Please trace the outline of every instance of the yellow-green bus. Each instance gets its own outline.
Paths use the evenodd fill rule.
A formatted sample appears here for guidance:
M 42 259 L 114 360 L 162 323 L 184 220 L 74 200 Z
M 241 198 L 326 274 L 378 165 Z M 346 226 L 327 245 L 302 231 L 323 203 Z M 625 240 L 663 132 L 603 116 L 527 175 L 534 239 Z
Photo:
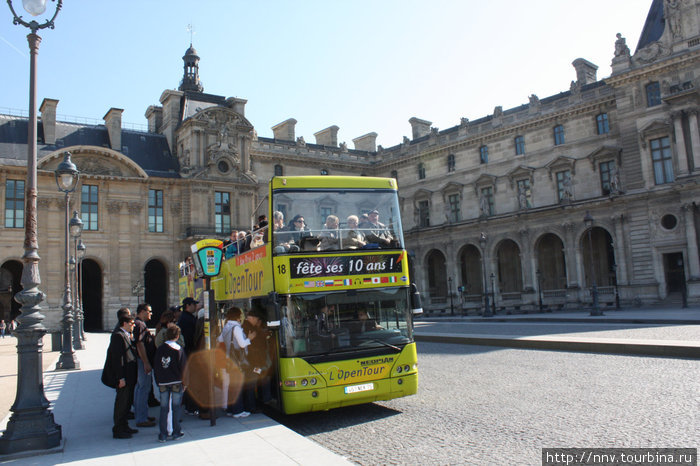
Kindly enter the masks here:
M 412 325 L 413 314 L 421 312 L 417 292 L 412 292 L 407 255 L 404 245 L 396 180 L 392 178 L 322 176 L 272 177 L 268 199 L 269 225 L 252 233 L 252 241 L 235 243 L 236 253 L 225 251 L 219 274 L 210 281 L 218 310 L 231 305 L 264 313 L 274 338 L 272 377 L 276 407 L 286 414 L 323 410 L 396 398 L 416 394 L 418 385 L 417 358 Z

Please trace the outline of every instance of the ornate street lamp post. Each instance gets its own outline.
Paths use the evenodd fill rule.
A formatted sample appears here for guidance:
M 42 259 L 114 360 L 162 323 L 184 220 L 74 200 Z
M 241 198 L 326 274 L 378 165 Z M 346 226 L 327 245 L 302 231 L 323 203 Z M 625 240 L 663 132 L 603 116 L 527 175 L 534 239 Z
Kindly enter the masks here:
M 18 318 L 19 324 L 15 332 L 18 342 L 18 369 L 16 397 L 11 409 L 12 415 L 0 440 L 0 454 L 9 455 L 32 450 L 60 449 L 62 437 L 61 426 L 55 423 L 43 390 L 42 338 L 46 333 L 39 304 L 44 300 L 45 294 L 38 288 L 40 284 L 36 207 L 37 203 L 37 117 L 36 94 L 36 67 L 38 50 L 41 39 L 36 33 L 39 29 L 54 28 L 54 21 L 62 5 L 62 0 L 57 1 L 56 9 L 51 19 L 39 24 L 36 20 L 26 21 L 16 14 L 11 0 L 7 1 L 13 16 L 13 24 L 28 27 L 31 32 L 27 36 L 30 52 L 29 110 L 28 131 L 27 177 L 25 189 L 25 233 L 22 277 L 21 282 L 23 290 L 14 297 L 21 305 L 21 314 Z M 23 4 L 26 11 L 33 16 L 43 14 L 46 8 L 46 0 L 24 0 Z
M 453 303 L 452 286 L 452 277 L 448 277 L 448 291 L 450 299 L 450 303 L 451 315 L 454 316 L 454 307 Z
M 86 251 L 86 247 L 79 237 L 77 247 L 78 270 L 77 301 L 78 305 L 77 310 L 78 314 L 77 315 L 79 322 L 79 332 L 81 341 L 85 341 L 84 326 L 84 321 L 82 287 L 82 264 Z
M 490 274 L 491 286 L 491 298 L 492 314 L 495 315 L 496 313 L 496 305 L 495 292 L 496 292 L 494 283 L 495 275 L 492 271 Z
M 482 251 L 482 271 L 483 275 L 484 297 L 484 310 L 483 317 L 492 317 L 493 315 L 489 301 L 489 294 L 487 277 L 486 266 L 486 246 L 487 240 L 486 235 L 482 232 L 479 237 L 479 241 Z
M 83 223 L 79 217 L 77 211 L 73 211 L 73 217 L 70 219 L 69 226 L 70 233 L 74 241 L 74 254 L 76 266 L 73 271 L 73 284 L 74 297 L 73 304 L 73 346 L 74 350 L 83 350 L 82 342 L 80 335 L 79 308 L 78 268 L 78 252 L 77 245 L 83 229 Z
M 614 279 L 615 287 L 615 300 L 616 310 L 620 310 L 621 309 L 620 302 L 619 290 L 617 274 L 617 264 L 613 264 L 612 266 Z
M 593 252 L 592 231 L 594 220 L 589 211 L 587 211 L 584 219 L 584 223 L 587 228 L 587 232 L 589 247 L 589 256 L 591 271 L 591 284 L 592 308 L 590 314 L 592 316 L 602 316 L 603 314 L 600 309 L 599 304 L 597 284 L 596 279 L 596 275 Z
M 62 328 L 62 351 L 55 369 L 60 370 L 68 370 L 79 369 L 79 363 L 73 349 L 73 320 L 72 311 L 73 307 L 71 295 L 69 261 L 69 234 L 75 237 L 80 225 L 75 222 L 70 221 L 69 213 L 70 209 L 70 193 L 74 191 L 77 185 L 79 174 L 77 167 L 72 163 L 69 152 L 64 152 L 64 160 L 60 163 L 55 171 L 56 181 L 59 191 L 65 193 L 65 219 L 66 223 L 65 236 L 65 268 L 63 302 L 62 307 L 63 311 Z
M 540 269 L 537 269 L 536 272 L 538 288 L 538 296 L 539 312 L 542 313 L 543 311 L 542 287 L 541 273 Z

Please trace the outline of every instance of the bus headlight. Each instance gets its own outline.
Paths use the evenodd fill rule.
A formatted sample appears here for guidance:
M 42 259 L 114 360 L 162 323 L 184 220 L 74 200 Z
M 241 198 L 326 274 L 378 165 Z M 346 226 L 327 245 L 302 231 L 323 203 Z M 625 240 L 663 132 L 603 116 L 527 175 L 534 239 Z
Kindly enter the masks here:
M 308 385 L 308 380 L 306 379 L 302 379 L 301 381 L 301 385 L 305 387 L 306 386 Z
M 398 374 L 402 373 L 403 369 L 402 370 L 402 366 L 399 365 L 397 368 L 397 373 L 400 373 Z
M 312 377 L 310 380 L 311 385 L 316 385 L 317 383 L 317 379 L 316 377 Z
M 404 368 L 404 372 L 409 372 L 410 368 L 409 365 L 405 365 Z
M 285 380 L 284 382 L 284 386 L 289 387 L 295 387 L 296 385 L 296 381 L 294 380 Z

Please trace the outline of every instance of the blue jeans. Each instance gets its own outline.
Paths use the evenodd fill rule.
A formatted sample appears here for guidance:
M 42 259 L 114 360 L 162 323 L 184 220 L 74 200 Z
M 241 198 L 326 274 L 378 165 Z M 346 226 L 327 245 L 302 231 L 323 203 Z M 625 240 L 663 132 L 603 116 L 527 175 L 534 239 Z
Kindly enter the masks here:
M 135 420 L 136 424 L 148 421 L 148 400 L 151 387 L 152 374 L 146 375 L 143 362 L 139 357 L 137 360 L 137 382 L 134 391 L 134 408 Z
M 164 385 L 159 387 L 160 391 L 160 413 L 159 420 L 160 438 L 167 438 L 167 422 L 169 407 L 172 400 L 172 419 L 173 435 L 178 435 L 181 431 L 180 421 L 182 401 L 184 390 L 182 384 L 175 384 L 171 385 Z M 179 391 L 175 391 L 174 389 L 179 389 Z

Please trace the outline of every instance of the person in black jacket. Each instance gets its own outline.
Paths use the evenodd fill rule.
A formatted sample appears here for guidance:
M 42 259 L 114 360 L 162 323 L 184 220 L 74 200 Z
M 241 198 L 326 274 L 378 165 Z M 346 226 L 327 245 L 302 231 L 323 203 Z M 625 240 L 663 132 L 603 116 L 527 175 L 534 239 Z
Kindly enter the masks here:
M 186 359 L 184 350 L 177 342 L 180 336 L 180 329 L 176 326 L 169 326 L 166 330 L 166 341 L 156 349 L 154 360 L 154 376 L 160 392 L 160 398 L 159 441 L 164 443 L 167 439 L 167 423 L 169 408 L 172 407 L 172 440 L 178 440 L 184 435 L 181 431 L 180 423 L 182 398 L 186 387 L 183 381 L 183 375 Z
M 107 358 L 103 378 L 109 379 L 116 390 L 116 395 L 114 407 L 114 416 L 113 437 L 120 439 L 131 438 L 133 433 L 137 434 L 138 430 L 130 428 L 127 420 L 132 392 L 136 382 L 136 351 L 132 343 L 131 335 L 134 325 L 134 318 L 129 315 L 122 315 L 120 319 L 120 328 L 112 333 L 107 353 Z

